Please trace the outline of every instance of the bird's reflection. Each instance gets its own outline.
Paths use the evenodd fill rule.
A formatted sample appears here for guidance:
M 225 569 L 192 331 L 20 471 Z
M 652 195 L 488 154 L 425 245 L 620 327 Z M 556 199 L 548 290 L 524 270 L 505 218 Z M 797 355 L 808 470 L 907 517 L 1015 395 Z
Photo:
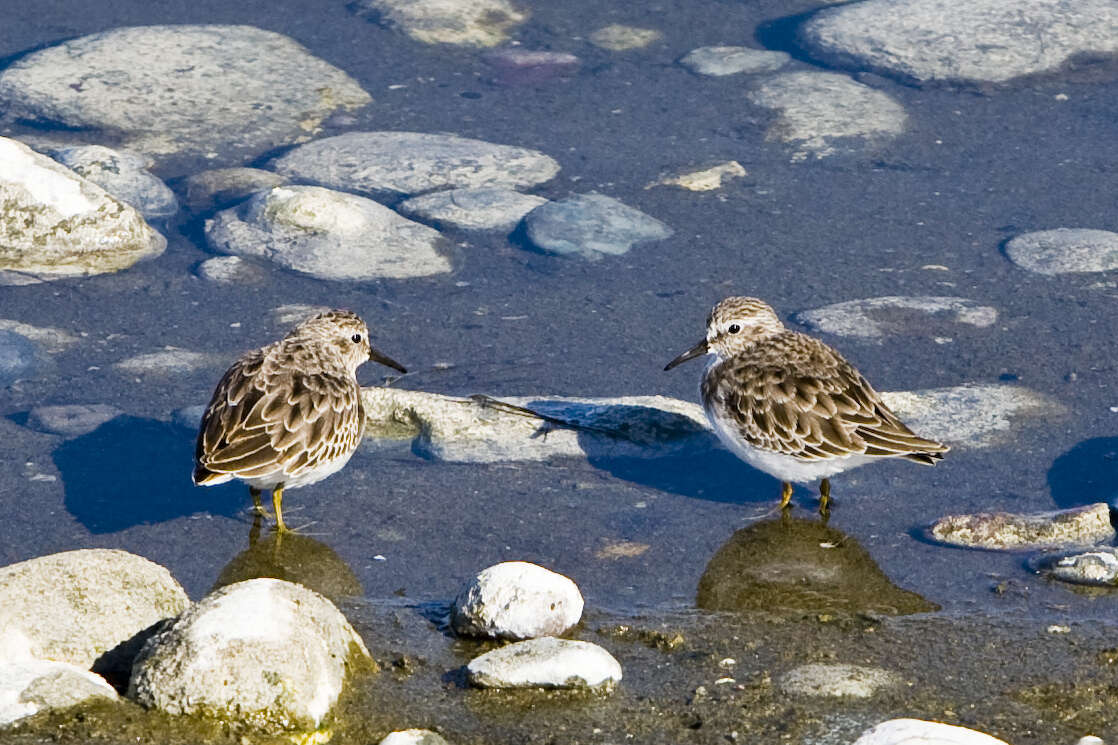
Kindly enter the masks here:
M 900 588 L 893 584 L 864 549 L 851 537 L 819 521 L 793 518 L 785 514 L 778 518 L 761 521 L 739 530 L 712 557 L 699 581 L 696 605 L 708 610 L 848 614 L 868 613 L 899 615 L 935 611 L 939 608 L 915 593 Z
M 333 600 L 364 594 L 362 586 L 352 569 L 327 545 L 306 535 L 293 532 L 282 533 L 272 531 L 262 532 L 262 516 L 255 515 L 249 534 L 249 547 L 236 556 L 225 566 L 214 585 L 214 589 L 245 580 L 264 577 L 280 579 L 300 584 Z

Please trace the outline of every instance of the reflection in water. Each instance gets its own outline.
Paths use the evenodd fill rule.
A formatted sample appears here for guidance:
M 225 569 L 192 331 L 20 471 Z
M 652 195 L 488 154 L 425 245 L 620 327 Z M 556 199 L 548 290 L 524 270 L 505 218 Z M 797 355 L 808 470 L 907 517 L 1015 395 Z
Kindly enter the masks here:
M 308 536 L 290 532 L 286 533 L 270 532 L 261 538 L 262 517 L 256 514 L 249 535 L 249 547 L 231 560 L 220 574 L 212 590 L 241 581 L 263 577 L 280 579 L 300 584 L 319 593 L 332 600 L 363 594 L 362 584 L 352 570 L 330 547 Z
M 937 606 L 914 593 L 895 586 L 880 569 L 867 552 L 851 537 L 818 521 L 783 517 L 759 522 L 737 531 L 713 556 L 699 582 L 696 605 L 708 610 L 795 612 L 852 614 L 869 612 L 891 615 L 902 615 L 939 610 Z

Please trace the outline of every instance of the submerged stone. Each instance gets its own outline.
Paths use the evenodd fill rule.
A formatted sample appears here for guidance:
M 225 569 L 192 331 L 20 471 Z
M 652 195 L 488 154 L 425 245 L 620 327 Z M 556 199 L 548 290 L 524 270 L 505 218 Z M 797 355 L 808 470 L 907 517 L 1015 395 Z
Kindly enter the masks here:
M 565 576 L 528 562 L 501 562 L 482 571 L 459 592 L 451 611 L 451 625 L 456 634 L 518 640 L 562 634 L 579 622 L 583 608 L 583 598 L 574 582 Z
M 448 44 L 476 47 L 492 47 L 508 39 L 508 33 L 527 19 L 528 13 L 507 0 L 356 0 L 352 5 L 359 15 L 368 16 L 385 26 L 398 29 L 417 41 L 429 44 Z
M 12 331 L 0 330 L 0 385 L 9 385 L 17 380 L 35 375 L 41 367 L 42 361 L 37 346 L 23 335 Z
M 534 85 L 560 78 L 574 75 L 581 65 L 581 60 L 574 54 L 544 50 L 529 50 L 516 47 L 508 47 L 484 54 L 483 59 L 495 72 L 496 82 L 506 85 Z
M 102 424 L 125 413 L 117 407 L 106 404 L 88 404 L 82 405 L 40 406 L 32 409 L 28 417 L 28 426 L 41 431 L 68 437 L 80 436 L 94 431 Z
M 1103 272 L 1118 269 L 1118 233 L 1103 230 L 1060 228 L 1052 230 L 1038 231 L 1018 235 L 1006 244 L 1006 252 L 1011 261 L 1024 269 L 1044 275 L 1055 275 L 1067 273 Z
M 754 49 L 740 46 L 708 46 L 696 48 L 680 59 L 680 64 L 698 74 L 713 76 L 724 76 L 742 73 L 752 73 L 773 72 L 787 65 L 792 58 L 785 52 Z
M 659 30 L 616 24 L 612 24 L 597 30 L 590 34 L 590 41 L 597 46 L 612 51 L 623 51 L 645 47 L 664 36 Z
M 96 184 L 121 201 L 132 206 L 148 219 L 170 217 L 178 211 L 178 202 L 172 190 L 160 179 L 147 171 L 151 164 L 148 159 L 134 152 L 114 150 L 100 145 L 88 145 L 64 148 L 53 152 L 51 157 Z
M 1101 587 L 1118 587 L 1118 548 L 1101 546 L 1090 550 L 1056 554 L 1047 554 L 1030 560 L 1030 566 L 1036 571 L 1057 580 L 1074 584 Z
M 510 189 L 497 187 L 479 187 L 454 189 L 429 193 L 405 200 L 396 208 L 404 215 L 440 225 L 466 230 L 512 230 L 528 212 L 549 201 L 542 197 L 523 194 Z
M 539 250 L 548 253 L 580 256 L 594 261 L 606 255 L 618 255 L 626 253 L 636 244 L 669 238 L 674 232 L 666 224 L 613 198 L 591 192 L 540 205 L 524 217 L 528 240 Z
M 187 208 L 196 213 L 202 213 L 230 206 L 255 194 L 286 183 L 286 178 L 271 171 L 254 168 L 241 167 L 208 170 L 193 174 L 183 180 L 184 201 Z
M 901 334 L 916 336 L 940 336 L 952 324 L 962 324 L 980 328 L 989 327 L 997 321 L 998 314 L 995 308 L 978 304 L 966 298 L 937 296 L 887 296 L 841 302 L 795 314 L 795 320 L 815 331 L 839 335 L 879 340 L 888 335 Z
M 1030 514 L 995 512 L 945 516 L 931 525 L 930 534 L 935 540 L 952 545 L 991 550 L 1014 550 L 1094 545 L 1115 538 L 1115 531 L 1110 521 L 1110 512 L 1107 503 L 1098 503 L 1072 509 Z

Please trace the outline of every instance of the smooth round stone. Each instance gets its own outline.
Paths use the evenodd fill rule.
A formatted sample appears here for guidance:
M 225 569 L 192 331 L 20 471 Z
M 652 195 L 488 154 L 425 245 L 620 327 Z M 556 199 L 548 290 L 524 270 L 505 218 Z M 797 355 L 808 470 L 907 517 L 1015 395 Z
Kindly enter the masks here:
M 445 242 L 437 230 L 406 219 L 374 201 L 355 195 L 314 186 L 282 186 L 260 193 L 238 206 L 218 213 L 205 223 L 206 238 L 212 248 L 223 253 L 264 258 L 288 269 L 322 279 L 341 280 L 401 279 L 446 273 L 452 270 L 450 262 L 439 250 Z
M 481 187 L 446 190 L 418 196 L 404 201 L 396 208 L 404 215 L 416 219 L 465 230 L 512 230 L 529 211 L 549 201 L 544 198 L 497 187 Z
M 566 255 L 575 255 L 594 260 L 606 255 L 619 255 L 628 252 L 635 244 L 668 238 L 674 233 L 666 224 L 613 198 L 601 194 L 589 193 L 547 203 L 531 211 L 524 218 L 529 241 L 542 252 Z
M 205 280 L 221 284 L 237 284 L 262 281 L 265 273 L 255 264 L 239 256 L 222 256 L 208 259 L 200 263 L 196 271 L 198 276 Z
M 455 600 L 451 614 L 451 626 L 458 635 L 518 640 L 562 634 L 579 622 L 583 608 L 583 599 L 577 585 L 565 576 L 528 562 L 513 561 L 500 563 L 482 571 L 461 590 Z
M 243 157 L 299 141 L 336 109 L 360 107 L 370 102 L 370 96 L 347 74 L 316 57 L 287 36 L 244 25 L 170 25 L 119 28 L 70 40 L 23 56 L 0 74 L 0 107 L 9 116 L 50 126 L 123 134 L 127 147 L 150 155 L 181 154 L 205 155 L 230 149 Z
M 529 187 L 551 180 L 561 168 L 555 160 L 538 151 L 450 135 L 386 131 L 382 132 L 353 132 L 314 141 L 296 148 L 274 161 L 273 166 L 277 172 L 291 178 L 315 183 L 322 186 L 378 197 L 412 195 L 443 188 L 501 187 L 510 188 Z
M 588 688 L 610 692 L 622 678 L 621 666 L 607 651 L 589 642 L 557 639 L 553 637 L 543 637 L 510 644 L 475 658 L 467 665 L 467 675 L 471 684 L 486 688 Z
M 440 735 L 430 730 L 422 729 L 410 729 L 391 732 L 380 741 L 378 745 L 448 745 L 447 741 Z
M 40 406 L 29 411 L 28 426 L 41 431 L 71 437 L 80 436 L 92 432 L 106 422 L 124 413 L 117 407 L 105 404 Z
M 349 671 L 373 665 L 361 638 L 329 600 L 300 585 L 275 579 L 255 579 L 230 585 L 208 595 L 148 641 L 134 665 L 128 696 L 141 704 L 171 714 L 201 715 L 272 731 L 315 730 L 335 704 Z
M 977 731 L 962 727 L 935 722 L 914 719 L 902 718 L 883 722 L 866 731 L 855 741 L 852 745 L 1009 745 L 1004 741 Z
M 401 31 L 417 41 L 428 44 L 448 44 L 477 47 L 491 47 L 506 41 L 510 31 L 527 19 L 528 14 L 507 0 L 356 0 L 350 5 L 359 15 L 371 17 L 381 24 Z
M 149 172 L 150 161 L 142 155 L 128 151 L 119 151 L 98 145 L 68 147 L 55 151 L 51 154 L 54 159 L 96 184 L 121 201 L 132 206 L 148 219 L 163 218 L 173 215 L 178 211 L 178 203 L 173 191 L 160 179 Z
M 115 272 L 131 266 L 139 260 L 160 255 L 166 247 L 166 239 L 148 225 L 138 211 L 109 195 L 105 190 L 51 159 L 14 140 L 0 137 L 0 202 L 5 206 L 0 212 L 0 235 L 5 236 L 0 251 L 0 284 L 21 283 L 20 276 L 41 280 Z
M 0 385 L 7 385 L 21 378 L 33 375 L 40 365 L 41 360 L 36 346 L 31 340 L 20 334 L 12 331 L 0 330 Z
M 808 664 L 796 668 L 783 676 L 778 683 L 783 693 L 810 696 L 868 698 L 881 689 L 896 687 L 903 684 L 903 680 L 895 674 L 884 669 L 844 664 Z
M 590 33 L 590 41 L 598 47 L 612 51 L 623 51 L 645 47 L 662 37 L 662 33 L 656 30 L 617 24 L 612 24 Z
M 1015 237 L 1006 244 L 1006 253 L 1015 264 L 1030 271 L 1047 275 L 1109 271 L 1118 268 L 1118 233 L 1103 230 L 1060 228 L 1051 230 L 1031 232 Z
M 966 298 L 938 296 L 885 296 L 837 303 L 795 314 L 795 320 L 814 331 L 881 341 L 886 336 L 897 334 L 916 336 L 940 336 L 945 324 L 959 324 L 982 328 L 989 327 L 997 321 L 998 314 L 995 308 L 978 304 Z
M 581 64 L 580 58 L 573 54 L 543 50 L 529 50 L 516 47 L 509 47 L 486 53 L 481 59 L 496 72 L 497 82 L 507 85 L 533 85 L 564 77 L 572 76 L 577 72 Z
M 193 174 L 184 179 L 182 186 L 185 194 L 184 201 L 188 209 L 195 213 L 203 213 L 226 207 L 243 200 L 258 192 L 267 190 L 287 183 L 286 178 L 271 171 L 253 168 L 241 167 L 209 170 Z
M 1087 586 L 1112 587 L 1118 586 L 1118 548 L 1101 546 L 1091 550 L 1059 554 L 1047 554 L 1030 560 L 1030 566 L 1036 571 L 1060 581 Z
M 680 59 L 680 63 L 697 74 L 712 76 L 724 76 L 743 73 L 755 73 L 773 72 L 785 66 L 792 59 L 787 53 L 778 51 L 759 50 L 740 46 L 709 46 L 696 48 Z
M 858 70 L 869 69 L 913 83 L 949 82 L 970 84 L 999 83 L 1028 75 L 1056 73 L 1076 56 L 1113 57 L 1118 51 L 1118 6 L 1110 0 L 1079 0 L 1071 5 L 1063 0 L 1031 0 L 1024 5 L 993 0 L 974 0 L 962 3 L 945 0 L 866 0 L 815 13 L 799 31 L 800 41 L 813 56 L 834 65 Z
M 887 94 L 856 82 L 841 74 L 817 72 L 788 72 L 766 78 L 746 95 L 753 104 L 774 111 L 776 119 L 766 133 L 766 139 L 792 144 L 801 149 L 798 158 L 831 156 L 840 150 L 839 140 L 847 140 L 847 147 L 862 141 L 895 137 L 905 130 L 907 116 L 902 106 Z
M 143 558 L 123 551 L 106 549 L 83 549 L 44 556 L 0 568 L 0 630 L 9 631 L 20 630 L 30 641 L 29 655 L 70 663 L 88 670 L 98 658 L 157 622 L 178 615 L 190 604 L 186 594 L 166 569 Z
M 35 658 L 30 653 L 30 640 L 17 630 L 0 631 L 0 721 L 0 727 L 46 710 L 69 708 L 95 698 L 118 700 L 118 695 L 105 679 L 81 667 L 69 663 Z
M 991 550 L 1012 550 L 1088 546 L 1112 540 L 1115 536 L 1115 530 L 1111 524 L 1109 506 L 1101 502 L 1072 509 L 1032 514 L 1019 514 L 995 512 L 944 516 L 931 525 L 930 534 L 935 540 L 952 545 Z

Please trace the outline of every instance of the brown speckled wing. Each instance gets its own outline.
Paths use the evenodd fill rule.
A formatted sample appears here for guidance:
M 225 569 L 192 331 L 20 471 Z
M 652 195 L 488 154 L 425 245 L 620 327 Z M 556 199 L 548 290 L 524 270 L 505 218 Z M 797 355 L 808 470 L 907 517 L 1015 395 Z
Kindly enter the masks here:
M 937 442 L 916 436 L 886 406 L 864 377 L 835 351 L 817 339 L 794 332 L 784 332 L 719 365 L 703 380 L 703 398 L 712 406 L 728 413 L 739 424 L 741 436 L 755 447 L 811 461 L 853 454 L 884 457 L 899 456 L 930 464 L 949 449 Z

